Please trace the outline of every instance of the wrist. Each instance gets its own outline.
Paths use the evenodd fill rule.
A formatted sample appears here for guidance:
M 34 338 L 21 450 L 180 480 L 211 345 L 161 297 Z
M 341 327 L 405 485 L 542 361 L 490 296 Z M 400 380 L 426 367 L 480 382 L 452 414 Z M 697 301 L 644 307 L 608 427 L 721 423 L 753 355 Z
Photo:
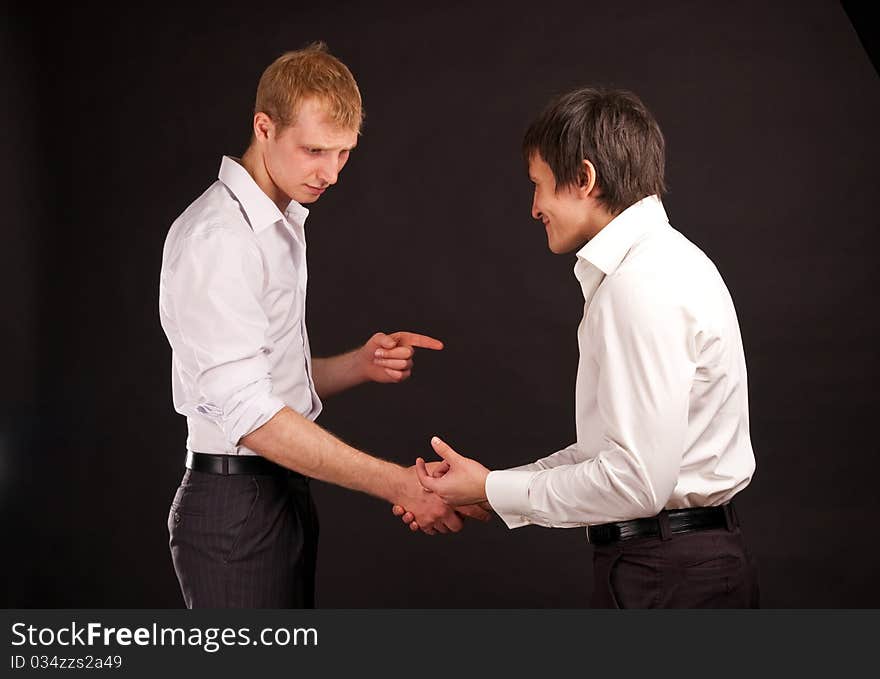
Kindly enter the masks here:
M 485 469 L 482 474 L 480 485 L 481 499 L 477 502 L 488 502 L 487 481 L 490 470 Z
M 406 497 L 409 484 L 408 473 L 407 469 L 399 465 L 392 463 L 388 463 L 388 495 L 387 500 L 394 504 L 401 504 Z
M 366 344 L 344 355 L 348 365 L 348 370 L 353 382 L 353 387 L 369 381 L 368 371 L 369 365 L 372 360 L 372 356 L 363 356 L 366 350 Z

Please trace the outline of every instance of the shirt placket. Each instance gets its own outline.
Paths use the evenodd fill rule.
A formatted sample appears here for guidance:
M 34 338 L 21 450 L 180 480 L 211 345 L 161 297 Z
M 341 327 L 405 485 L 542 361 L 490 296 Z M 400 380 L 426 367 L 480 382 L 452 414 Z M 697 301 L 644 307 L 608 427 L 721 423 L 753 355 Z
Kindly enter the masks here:
M 581 419 L 577 414 L 583 412 L 585 393 L 588 387 L 585 381 L 592 381 L 588 376 L 591 372 L 586 363 L 591 360 L 591 348 L 586 343 L 586 325 L 591 304 L 595 294 L 605 277 L 605 273 L 597 267 L 582 259 L 578 259 L 575 268 L 575 275 L 581 287 L 584 298 L 584 312 L 577 331 L 577 336 L 579 352 L 579 362 L 576 380 L 575 397 L 576 428 L 579 441 L 586 435 L 581 430 Z
M 307 286 L 307 266 L 306 247 L 303 227 L 288 220 L 285 220 L 286 225 L 290 230 L 297 245 L 297 259 L 295 263 L 298 278 L 297 282 L 302 296 L 303 311 L 300 317 L 300 337 L 302 342 L 304 366 L 311 394 L 313 411 L 317 411 L 320 406 L 313 378 L 310 348 L 306 324 Z

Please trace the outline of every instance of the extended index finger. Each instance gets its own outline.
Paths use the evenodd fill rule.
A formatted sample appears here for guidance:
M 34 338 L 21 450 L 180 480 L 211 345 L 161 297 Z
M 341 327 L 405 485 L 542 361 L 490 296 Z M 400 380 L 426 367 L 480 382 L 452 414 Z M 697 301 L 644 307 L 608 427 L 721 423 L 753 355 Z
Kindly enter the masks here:
M 435 350 L 442 350 L 444 347 L 443 342 L 435 338 L 425 335 L 403 331 L 399 331 L 389 335 L 400 344 Z

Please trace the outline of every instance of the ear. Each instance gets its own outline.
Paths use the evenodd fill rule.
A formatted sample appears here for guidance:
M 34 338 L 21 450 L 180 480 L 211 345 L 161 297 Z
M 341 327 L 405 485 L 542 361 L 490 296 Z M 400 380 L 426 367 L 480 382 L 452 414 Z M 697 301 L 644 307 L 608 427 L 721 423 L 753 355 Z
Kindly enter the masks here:
M 255 139 L 259 141 L 264 142 L 275 136 L 275 125 L 271 118 L 264 112 L 258 112 L 254 115 L 253 124 L 253 131 Z
M 582 162 L 582 174 L 580 183 L 578 187 L 578 191 L 584 197 L 589 196 L 594 189 L 599 189 L 596 185 L 597 181 L 597 174 L 594 166 L 589 160 L 585 159 Z

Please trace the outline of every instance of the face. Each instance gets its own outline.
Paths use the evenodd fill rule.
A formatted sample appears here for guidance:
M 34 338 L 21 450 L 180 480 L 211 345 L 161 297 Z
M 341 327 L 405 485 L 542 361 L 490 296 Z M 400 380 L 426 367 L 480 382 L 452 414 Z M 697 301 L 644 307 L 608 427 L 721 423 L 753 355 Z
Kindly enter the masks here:
M 590 195 L 590 191 L 580 187 L 572 186 L 556 191 L 556 180 L 550 167 L 536 151 L 529 160 L 529 177 L 535 186 L 531 213 L 533 218 L 543 221 L 550 250 L 556 254 L 564 254 L 581 248 L 594 234 L 591 224 L 591 208 L 594 202 Z
M 340 129 L 329 117 L 322 102 L 314 98 L 308 98 L 302 104 L 293 125 L 284 128 L 276 135 L 276 126 L 266 141 L 264 152 L 265 166 L 271 180 L 283 198 L 292 199 L 302 204 L 314 203 L 330 186 L 335 184 L 357 141 L 357 130 Z

